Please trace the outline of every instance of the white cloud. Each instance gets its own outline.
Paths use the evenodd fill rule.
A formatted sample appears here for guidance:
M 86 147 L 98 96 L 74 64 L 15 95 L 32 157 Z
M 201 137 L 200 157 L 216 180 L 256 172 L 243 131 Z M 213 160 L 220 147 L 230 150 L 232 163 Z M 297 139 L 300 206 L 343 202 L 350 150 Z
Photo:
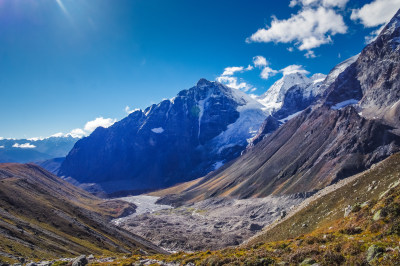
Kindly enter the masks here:
M 116 121 L 116 119 L 115 119 L 99 117 L 94 120 L 87 122 L 84 127 L 84 130 L 89 133 L 93 132 L 97 127 L 102 127 L 107 128 L 114 124 Z
M 289 19 L 280 20 L 275 17 L 273 17 L 270 27 L 260 29 L 245 41 L 250 42 L 255 42 L 294 43 L 299 50 L 310 50 L 325 44 L 332 42 L 331 36 L 338 34 L 343 34 L 347 32 L 347 27 L 344 22 L 342 15 L 338 14 L 332 9 L 328 9 L 321 6 L 315 9 L 307 7 L 301 10 L 296 14 L 292 15 Z
M 2 145 L 1 144 L 0 149 L 4 149 L 5 147 L 6 146 Z
M 263 79 L 267 79 L 272 76 L 276 74 L 277 73 L 279 72 L 275 70 L 273 70 L 273 69 L 269 67 L 265 67 L 265 69 L 264 67 L 260 75 L 260 77 Z
M 32 137 L 34 138 L 29 138 L 26 140 L 33 141 L 40 141 L 45 139 L 47 138 L 41 137 Z
M 64 137 L 64 134 L 61 132 L 54 134 L 49 137 L 55 137 L 56 138 L 60 137 Z
M 287 75 L 295 73 L 301 73 L 306 75 L 309 74 L 309 71 L 305 70 L 303 66 L 299 65 L 290 65 L 280 70 L 283 74 L 283 75 Z
M 308 51 L 307 52 L 304 56 L 307 58 L 315 58 L 316 56 L 314 52 L 315 51 L 310 50 Z
M 237 77 L 227 76 L 221 76 L 217 78 L 217 81 L 224 84 L 229 87 L 240 90 L 245 91 L 251 90 L 252 86 L 243 81 L 239 81 Z
M 4 140 L 5 138 L 4 137 L 0 137 L 0 140 Z
M 377 29 L 373 31 L 367 36 L 365 38 L 365 43 L 368 44 L 374 41 L 378 36 L 385 26 L 387 24 L 385 24 L 383 25 Z
M 400 6 L 400 0 L 377 0 L 365 5 L 361 8 L 352 10 L 351 19 L 356 21 L 360 21 L 365 27 L 373 27 L 385 24 L 390 21 L 390 20 L 396 13 Z
M 294 48 L 292 47 L 290 47 L 286 49 L 290 52 L 293 52 L 294 50 Z
M 341 8 L 345 6 L 349 0 L 291 0 L 290 4 L 288 5 L 291 7 L 293 7 L 297 5 L 306 6 L 315 6 L 334 7 L 339 7 Z
M 70 136 L 74 138 L 81 138 L 87 135 L 89 135 L 85 131 L 79 128 L 75 128 L 77 129 L 74 129 L 69 133 L 66 134 L 66 136 Z
M 237 72 L 242 72 L 244 69 L 244 67 L 240 66 L 242 67 L 229 67 L 225 68 L 223 73 L 222 76 L 231 76 L 235 74 Z
M 232 76 L 237 73 L 242 73 L 248 71 L 250 71 L 254 69 L 254 67 L 250 65 L 249 64 L 246 68 L 242 66 L 236 67 L 238 66 L 224 68 L 224 71 L 221 76 L 219 76 L 216 80 L 221 83 L 224 84 L 229 87 L 247 92 L 248 91 L 254 87 L 242 80 L 239 80 L 236 76 Z
M 142 110 L 138 108 L 132 109 L 131 110 L 129 106 L 128 106 L 125 107 L 125 112 L 128 114 L 130 114 L 137 111 L 138 111 Z
M 249 66 L 246 68 L 245 67 L 245 71 L 250 71 L 254 69 L 255 68 L 251 65 L 247 65 Z
M 95 119 L 86 123 L 83 129 L 79 128 L 74 129 L 70 132 L 66 134 L 62 135 L 66 137 L 81 138 L 90 135 L 96 128 L 101 127 L 107 128 L 114 124 L 116 121 L 116 119 L 115 119 L 99 117 Z M 58 133 L 52 136 L 57 136 L 63 133 Z
M 254 57 L 253 58 L 253 63 L 255 67 L 265 67 L 269 64 L 268 63 L 265 57 L 261 56 L 256 56 Z
M 27 149 L 36 148 L 36 146 L 29 143 L 20 144 L 16 143 L 11 147 L 18 148 Z

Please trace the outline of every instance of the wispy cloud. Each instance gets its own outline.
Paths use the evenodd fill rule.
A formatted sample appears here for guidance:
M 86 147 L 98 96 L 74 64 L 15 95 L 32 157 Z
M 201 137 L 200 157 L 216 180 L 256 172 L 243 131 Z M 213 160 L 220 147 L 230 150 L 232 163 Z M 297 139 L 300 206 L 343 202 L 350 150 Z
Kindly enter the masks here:
M 338 7 L 342 8 L 346 5 L 349 0 L 291 0 L 289 6 L 292 7 L 297 6 L 295 5 L 308 6 L 315 6 L 334 7 Z
M 57 3 L 64 14 L 69 18 L 70 18 L 70 15 L 68 11 L 62 1 L 63 0 L 56 0 Z
M 315 51 L 310 50 L 308 51 L 303 55 L 307 58 L 315 58 L 316 56 L 314 52 Z
M 1 144 L 0 149 L 4 149 L 5 147 L 6 146 L 2 145 Z

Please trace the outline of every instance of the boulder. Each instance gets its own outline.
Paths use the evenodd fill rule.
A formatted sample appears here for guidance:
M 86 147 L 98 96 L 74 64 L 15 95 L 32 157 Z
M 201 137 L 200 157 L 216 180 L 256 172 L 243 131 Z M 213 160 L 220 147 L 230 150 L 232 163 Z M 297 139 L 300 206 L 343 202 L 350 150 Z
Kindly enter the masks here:
M 351 205 L 348 205 L 344 210 L 344 217 L 346 217 L 351 213 L 352 209 Z
M 262 230 L 263 226 L 262 226 L 258 224 L 252 223 L 251 225 L 250 223 L 249 230 L 252 231 L 258 231 Z
M 308 258 L 304 259 L 302 263 L 301 262 L 300 266 L 305 266 L 312 265 L 316 263 L 316 260 L 311 258 Z
M 84 266 L 88 264 L 88 261 L 85 255 L 82 255 L 78 257 L 73 261 L 72 266 Z
M 367 251 L 367 256 L 366 258 L 368 262 L 370 262 L 377 257 L 378 257 L 383 254 L 384 250 L 383 248 L 375 245 L 373 245 L 369 247 Z

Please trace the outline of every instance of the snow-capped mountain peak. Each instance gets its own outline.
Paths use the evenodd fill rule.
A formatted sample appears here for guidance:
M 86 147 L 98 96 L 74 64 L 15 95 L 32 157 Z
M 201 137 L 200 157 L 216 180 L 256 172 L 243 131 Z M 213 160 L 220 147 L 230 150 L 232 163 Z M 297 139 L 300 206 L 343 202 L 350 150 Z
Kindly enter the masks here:
M 285 97 L 289 89 L 296 85 L 300 87 L 305 91 L 302 93 L 308 97 L 314 96 L 318 94 L 318 89 L 320 85 L 326 79 L 326 75 L 319 73 L 315 74 L 310 78 L 302 73 L 297 72 L 295 73 L 287 74 L 277 81 L 262 95 L 257 98 L 260 103 L 264 105 L 264 110 L 271 113 L 281 108 Z

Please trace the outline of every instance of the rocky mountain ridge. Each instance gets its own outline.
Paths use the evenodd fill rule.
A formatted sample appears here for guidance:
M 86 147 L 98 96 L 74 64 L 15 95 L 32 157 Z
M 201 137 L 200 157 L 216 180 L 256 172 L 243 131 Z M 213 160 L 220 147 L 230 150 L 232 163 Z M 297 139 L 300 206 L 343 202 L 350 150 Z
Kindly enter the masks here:
M 132 189 L 141 190 L 161 188 L 198 177 L 218 168 L 226 162 L 240 155 L 240 153 L 248 144 L 247 139 L 253 137 L 266 117 L 261 104 L 244 93 L 227 87 L 219 83 L 201 79 L 196 86 L 188 90 L 181 91 L 175 98 L 150 106 L 145 110 L 136 111 L 107 129 L 98 128 L 88 137 L 78 141 L 63 163 L 60 170 L 59 175 L 73 178 L 81 183 L 96 183 L 109 193 L 123 189 L 128 190 Z
M 331 73 L 337 73 L 336 69 L 344 69 L 328 87 L 321 98 L 313 105 L 297 115 L 278 128 L 276 119 L 269 118 L 253 140 L 259 143 L 250 147 L 245 154 L 218 170 L 186 186 L 182 185 L 182 189 L 170 189 L 180 195 L 170 195 L 170 202 L 178 202 L 197 201 L 218 196 L 223 197 L 228 196 L 238 198 L 261 197 L 319 190 L 330 184 L 364 170 L 400 150 L 400 138 L 398 134 L 398 126 L 394 119 L 397 115 L 397 103 L 399 95 L 398 77 L 400 73 L 399 65 L 400 59 L 397 48 L 393 46 L 393 41 L 400 33 L 398 22 L 400 13 L 397 13 L 375 41 L 365 47 L 358 57 L 351 58 L 341 66 L 334 68 Z M 372 118 L 369 113 L 376 113 Z M 168 195 L 163 202 L 168 202 Z M 366 73 L 370 73 L 367 78 Z
M 108 129 L 99 128 L 90 136 L 78 142 L 62 164 L 58 174 L 76 184 L 81 183 L 84 188 L 96 193 L 103 191 L 110 193 L 123 190 L 132 193 L 160 188 L 194 179 L 215 170 L 236 157 L 254 140 L 268 115 L 273 115 L 275 120 L 279 120 L 274 126 L 274 130 L 316 101 L 327 86 L 326 76 L 322 74 L 315 74 L 309 78 L 305 74 L 297 72 L 286 75 L 275 83 L 263 96 L 255 99 L 240 91 L 225 86 L 217 82 L 212 82 L 202 79 L 191 89 L 182 91 L 174 98 L 135 112 Z M 55 165 L 50 161 L 49 166 Z

